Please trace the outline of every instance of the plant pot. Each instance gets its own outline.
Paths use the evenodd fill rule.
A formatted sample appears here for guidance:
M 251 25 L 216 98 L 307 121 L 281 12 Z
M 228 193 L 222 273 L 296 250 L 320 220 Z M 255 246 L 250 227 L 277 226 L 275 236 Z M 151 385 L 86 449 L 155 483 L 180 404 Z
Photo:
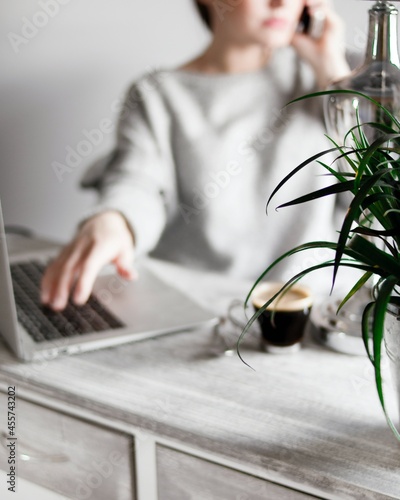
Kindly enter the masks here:
M 389 305 L 385 320 L 385 327 L 384 340 L 389 361 L 391 375 L 394 389 L 396 392 L 397 402 L 399 410 L 399 416 L 400 414 L 400 306 Z

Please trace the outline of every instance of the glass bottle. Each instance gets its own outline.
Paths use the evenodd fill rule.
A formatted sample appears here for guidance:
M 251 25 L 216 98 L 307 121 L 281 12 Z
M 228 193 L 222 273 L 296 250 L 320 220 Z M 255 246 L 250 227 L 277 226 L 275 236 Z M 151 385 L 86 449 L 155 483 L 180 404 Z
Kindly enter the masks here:
M 369 11 L 369 29 L 365 60 L 363 64 L 355 70 L 347 77 L 331 85 L 330 89 L 336 90 L 338 89 L 355 90 L 370 96 L 390 110 L 396 117 L 400 117 L 400 64 L 398 46 L 398 10 L 390 3 L 385 0 L 378 0 Z M 360 97 L 348 94 L 337 94 L 326 98 L 324 105 L 324 109 L 328 132 L 334 140 L 342 142 L 347 131 L 358 123 L 377 122 L 390 124 L 387 115 L 367 100 Z M 373 139 L 376 133 L 370 129 L 366 132 L 369 139 Z
M 398 11 L 393 4 L 385 0 L 377 0 L 369 11 L 369 28 L 365 59 L 362 65 L 357 68 L 347 77 L 330 85 L 329 90 L 354 90 L 367 95 L 386 107 L 395 116 L 400 119 L 400 64 L 398 46 Z M 329 136 L 336 141 L 339 145 L 343 145 L 344 139 L 347 132 L 359 123 L 377 122 L 391 125 L 390 118 L 368 100 L 352 94 L 335 94 L 326 98 L 324 102 L 324 113 Z M 335 317 L 336 327 L 340 324 L 340 328 L 335 327 L 320 329 L 316 335 L 317 339 L 323 344 L 332 349 L 340 352 L 354 354 L 364 354 L 360 329 L 361 313 L 367 303 L 371 301 L 370 293 L 374 283 L 366 283 L 363 288 L 363 294 L 358 293 L 341 310 Z M 369 141 L 375 139 L 378 133 L 374 128 L 362 127 Z M 326 318 L 326 313 L 335 301 L 333 296 L 324 304 L 328 309 L 322 311 Z M 352 145 L 349 137 L 346 141 L 347 146 Z

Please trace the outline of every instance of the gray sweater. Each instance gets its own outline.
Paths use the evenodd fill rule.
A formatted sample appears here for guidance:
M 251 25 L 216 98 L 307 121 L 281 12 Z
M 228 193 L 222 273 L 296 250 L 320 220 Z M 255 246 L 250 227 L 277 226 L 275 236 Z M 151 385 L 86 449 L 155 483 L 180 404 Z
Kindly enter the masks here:
M 313 74 L 308 66 L 299 60 L 292 49 L 279 50 L 265 68 L 251 73 L 211 75 L 172 69 L 159 70 L 141 77 L 130 88 L 120 117 L 115 150 L 107 157 L 91 167 L 82 180 L 82 186 L 96 188 L 100 194 L 98 203 L 90 214 L 111 208 L 122 211 L 136 235 L 136 256 L 148 254 L 199 269 L 208 269 L 238 277 L 254 279 L 279 255 L 293 246 L 309 240 L 336 239 L 333 227 L 334 201 L 332 198 L 275 211 L 276 206 L 326 184 L 322 168 L 310 167 L 291 181 L 273 201 L 267 216 L 266 202 L 273 189 L 288 172 L 308 157 L 330 146 L 324 134 L 321 99 L 311 99 L 282 109 L 289 100 L 315 90 Z M 286 278 L 300 267 L 327 256 L 314 254 L 299 256 L 274 274 Z

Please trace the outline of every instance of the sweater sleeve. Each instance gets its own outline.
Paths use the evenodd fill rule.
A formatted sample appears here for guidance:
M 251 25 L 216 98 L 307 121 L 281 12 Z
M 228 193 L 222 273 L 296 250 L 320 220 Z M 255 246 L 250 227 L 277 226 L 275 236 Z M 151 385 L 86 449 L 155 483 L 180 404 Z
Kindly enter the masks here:
M 163 122 L 169 120 L 155 91 L 147 93 L 141 89 L 139 83 L 135 83 L 128 91 L 119 119 L 115 149 L 106 157 L 92 165 L 81 180 L 81 188 L 95 188 L 99 194 L 98 202 L 90 211 L 85 214 L 85 218 L 109 209 L 119 211 L 126 219 L 134 236 L 137 256 L 150 252 L 156 245 L 166 224 L 168 216 L 168 200 L 173 196 L 174 174 L 168 154 L 164 151 L 158 136 Z

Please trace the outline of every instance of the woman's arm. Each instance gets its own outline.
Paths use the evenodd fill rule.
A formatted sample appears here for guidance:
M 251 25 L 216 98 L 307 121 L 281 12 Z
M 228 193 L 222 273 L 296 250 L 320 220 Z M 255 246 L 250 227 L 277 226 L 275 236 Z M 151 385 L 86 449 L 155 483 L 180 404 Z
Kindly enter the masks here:
M 152 126 L 152 121 L 157 121 L 157 125 L 165 119 L 162 106 L 159 101 L 154 86 L 150 89 L 153 94 L 146 96 L 135 83 L 128 92 L 120 114 L 117 136 L 117 144 L 112 154 L 103 162 L 98 163 L 86 173 L 82 182 L 83 187 L 96 189 L 100 194 L 98 203 L 85 215 L 72 242 L 68 244 L 46 270 L 42 283 L 42 302 L 57 310 L 64 309 L 71 294 L 73 301 L 79 304 L 85 303 L 91 292 L 95 278 L 103 266 L 111 262 L 115 265 L 118 273 L 128 279 L 134 278 L 133 257 L 147 253 L 157 244 L 167 220 L 167 206 L 165 193 L 171 193 L 174 180 L 172 171 L 157 139 L 157 135 Z

